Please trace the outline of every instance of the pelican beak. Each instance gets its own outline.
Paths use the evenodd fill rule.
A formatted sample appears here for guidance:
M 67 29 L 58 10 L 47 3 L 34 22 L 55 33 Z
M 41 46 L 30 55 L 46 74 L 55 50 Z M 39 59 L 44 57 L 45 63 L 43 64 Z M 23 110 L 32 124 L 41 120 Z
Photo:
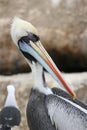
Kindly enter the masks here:
M 22 41 L 22 42 L 20 41 L 18 45 L 19 45 L 19 49 L 21 50 L 23 54 L 26 53 L 27 53 L 27 57 L 25 58 L 29 59 L 28 56 L 28 54 L 32 56 L 46 69 L 58 83 L 59 85 L 64 87 L 73 97 L 74 98 L 76 98 L 76 95 L 75 94 L 70 88 L 63 78 L 60 72 L 51 58 L 45 49 L 42 45 L 40 41 L 35 42 L 29 41 L 29 44 L 25 43 L 27 42 Z

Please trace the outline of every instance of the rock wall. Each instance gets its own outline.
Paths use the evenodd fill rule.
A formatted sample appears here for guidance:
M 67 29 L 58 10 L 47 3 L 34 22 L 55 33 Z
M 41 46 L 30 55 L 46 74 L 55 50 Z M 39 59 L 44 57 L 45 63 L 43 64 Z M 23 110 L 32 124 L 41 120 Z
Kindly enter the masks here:
M 24 60 L 22 56 L 13 44 L 10 35 L 10 27 L 12 20 L 14 16 L 18 16 L 26 20 L 31 22 L 38 29 L 41 40 L 45 47 L 47 49 L 59 68 L 64 71 L 80 71 L 87 70 L 87 1 L 85 0 L 56 0 L 45 0 L 47 1 L 41 0 L 34 0 L 30 1 L 26 0 L 20 0 L 16 1 L 8 0 L 0 0 L 0 74 L 8 74 L 22 72 L 28 71 L 30 70 L 27 64 Z

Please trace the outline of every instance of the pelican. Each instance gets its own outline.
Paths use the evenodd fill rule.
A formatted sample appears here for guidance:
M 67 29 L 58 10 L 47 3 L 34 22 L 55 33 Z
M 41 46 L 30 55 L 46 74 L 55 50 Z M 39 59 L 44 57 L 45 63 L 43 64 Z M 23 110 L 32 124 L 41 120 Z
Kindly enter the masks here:
M 0 130 L 11 130 L 12 127 L 17 126 L 20 124 L 21 119 L 21 115 L 16 101 L 15 94 L 15 89 L 13 85 L 8 85 L 7 88 L 8 93 L 4 107 L 1 109 L 0 114 Z
M 87 106 L 81 102 L 76 99 L 75 100 L 76 96 L 75 94 L 70 88 L 63 78 L 60 72 L 51 58 L 44 48 L 41 43 L 40 38 L 36 29 L 32 24 L 17 17 L 15 17 L 11 26 L 11 36 L 13 41 L 20 51 L 22 53 L 29 64 L 31 68 L 32 72 L 33 82 L 31 92 L 30 94 L 26 112 L 28 125 L 30 129 L 31 130 L 87 130 Z M 58 83 L 62 88 L 63 85 L 68 92 L 68 93 L 60 89 L 56 88 L 54 88 L 50 89 L 46 84 L 45 79 L 44 72 L 43 68 L 45 68 L 52 76 Z

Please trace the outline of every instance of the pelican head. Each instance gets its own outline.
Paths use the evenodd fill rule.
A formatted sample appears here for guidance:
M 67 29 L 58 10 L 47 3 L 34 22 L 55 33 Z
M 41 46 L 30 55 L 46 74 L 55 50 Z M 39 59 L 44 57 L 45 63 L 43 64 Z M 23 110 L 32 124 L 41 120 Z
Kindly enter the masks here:
M 13 41 L 25 57 L 27 60 L 32 70 L 32 63 L 35 62 L 39 62 L 53 77 L 60 85 L 60 86 L 64 86 L 70 94 L 74 97 L 75 97 L 75 93 L 70 89 L 68 85 L 64 80 L 61 75 L 60 72 L 51 58 L 41 43 L 38 33 L 35 27 L 30 23 L 23 20 L 19 18 L 15 17 L 12 24 L 11 29 L 11 36 Z

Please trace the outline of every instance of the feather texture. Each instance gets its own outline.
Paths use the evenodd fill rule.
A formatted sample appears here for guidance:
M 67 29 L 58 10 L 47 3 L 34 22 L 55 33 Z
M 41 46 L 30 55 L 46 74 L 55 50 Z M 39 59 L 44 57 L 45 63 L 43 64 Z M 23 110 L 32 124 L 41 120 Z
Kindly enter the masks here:
M 56 129 L 59 130 L 87 130 L 87 111 L 86 109 L 71 101 L 61 96 L 55 95 L 48 95 L 46 98 L 46 104 L 48 112 L 48 114 L 50 117 L 52 124 L 55 125 Z

